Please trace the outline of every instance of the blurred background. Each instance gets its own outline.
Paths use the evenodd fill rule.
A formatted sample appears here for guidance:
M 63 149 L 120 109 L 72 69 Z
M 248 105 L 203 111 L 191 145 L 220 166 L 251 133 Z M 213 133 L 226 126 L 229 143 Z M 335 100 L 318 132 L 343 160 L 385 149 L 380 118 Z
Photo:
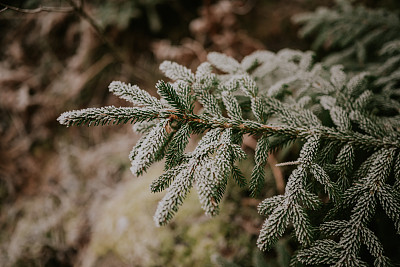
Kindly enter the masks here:
M 56 120 L 60 113 L 68 110 L 109 105 L 124 106 L 129 104 L 108 93 L 110 81 L 119 80 L 135 84 L 155 95 L 154 83 L 163 78 L 157 67 L 164 60 L 172 60 L 194 69 L 205 60 L 208 51 L 223 52 L 239 60 L 255 50 L 264 49 L 275 51 L 286 47 L 304 50 L 309 49 L 309 42 L 297 38 L 297 27 L 291 23 L 291 15 L 312 10 L 321 5 L 332 6 L 332 0 L 245 0 L 233 1 L 191 0 L 115 0 L 111 1 L 89 0 L 24 0 L 0 1 L 0 240 L 0 266 L 211 266 L 235 263 L 239 266 L 287 266 L 294 247 L 289 238 L 280 240 L 274 250 L 262 254 L 256 247 L 256 240 L 263 218 L 255 212 L 259 199 L 250 199 L 247 189 L 231 186 L 222 204 L 220 216 L 213 218 L 206 217 L 201 209 L 195 192 L 191 194 L 170 225 L 157 229 L 151 217 L 164 193 L 150 194 L 149 185 L 163 170 L 162 164 L 156 165 L 141 177 L 134 177 L 130 171 L 129 153 L 139 136 L 134 134 L 130 125 L 64 128 Z M 279 193 L 283 190 L 276 182 L 277 177 L 286 175 L 268 167 L 268 176 L 262 198 Z M 241 165 L 248 178 L 253 162 L 251 157 Z M 358 1 L 373 7 L 392 1 Z M 255 150 L 249 141 L 244 149 L 251 155 Z M 272 159 L 286 156 L 291 151 L 280 151 Z

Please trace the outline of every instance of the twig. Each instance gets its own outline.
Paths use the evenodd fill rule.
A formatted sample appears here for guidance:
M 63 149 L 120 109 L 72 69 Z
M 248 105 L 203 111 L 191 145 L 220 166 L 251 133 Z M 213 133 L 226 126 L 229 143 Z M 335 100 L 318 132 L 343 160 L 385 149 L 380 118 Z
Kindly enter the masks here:
M 275 166 L 278 167 L 286 166 L 297 165 L 301 163 L 300 161 L 290 161 L 288 162 L 276 163 Z
M 0 2 L 0 6 L 4 6 L 4 8 L 0 10 L 0 12 L 6 11 L 8 9 L 19 12 L 24 13 L 33 14 L 43 12 L 71 12 L 75 10 L 71 7 L 57 7 L 39 6 L 38 8 L 32 9 L 27 9 L 19 8 Z

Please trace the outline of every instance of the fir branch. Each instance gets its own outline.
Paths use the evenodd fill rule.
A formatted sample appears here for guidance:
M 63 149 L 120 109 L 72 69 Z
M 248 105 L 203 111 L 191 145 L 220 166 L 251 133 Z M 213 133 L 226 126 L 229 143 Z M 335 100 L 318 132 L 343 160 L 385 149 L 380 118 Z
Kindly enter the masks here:
M 173 168 L 168 169 L 167 171 L 156 179 L 154 180 L 150 186 L 150 191 L 154 193 L 163 191 L 164 190 L 169 187 L 169 186 L 173 181 L 178 174 L 187 166 L 186 164 L 182 164 L 178 166 Z
M 213 95 L 206 91 L 202 91 L 201 93 L 198 93 L 198 98 L 199 102 L 203 105 L 204 109 L 204 113 L 209 115 L 213 117 L 218 117 L 216 118 L 222 117 L 222 112 L 216 98 Z
M 311 136 L 307 137 L 306 141 L 301 150 L 300 153 L 298 161 L 299 161 L 306 167 L 312 167 L 309 165 L 311 165 L 315 157 L 320 146 L 320 137 L 316 135 L 309 135 Z
M 347 131 L 351 129 L 351 122 L 347 113 L 341 108 L 337 106 L 335 106 L 330 109 L 330 115 L 335 125 L 342 131 Z
M 288 125 L 297 127 L 302 126 L 316 127 L 322 124 L 320 121 L 310 110 L 302 109 L 297 109 L 292 106 L 288 104 L 283 103 L 278 100 L 273 98 L 267 97 L 265 101 L 266 106 L 273 112 L 278 115 L 283 122 Z
M 256 196 L 258 195 L 263 187 L 264 183 L 265 175 L 265 166 L 267 162 L 268 159 L 269 143 L 266 135 L 262 135 L 260 139 L 258 140 L 255 152 L 255 165 L 252 172 L 250 181 L 249 186 L 251 196 L 255 197 Z
M 164 74 L 165 76 L 173 80 L 183 80 L 189 83 L 193 82 L 195 77 L 193 73 L 188 69 L 185 67 L 174 62 L 169 61 L 165 61 L 160 65 L 160 69 Z
M 265 51 L 259 50 L 260 51 L 256 51 L 251 54 L 244 57 L 240 64 L 241 64 L 242 69 L 246 70 L 246 72 L 250 73 L 254 70 L 256 70 L 261 66 L 266 64 L 263 63 L 269 63 L 275 59 L 275 54 L 269 51 Z
M 213 216 L 217 215 L 219 212 L 218 204 L 215 195 L 215 189 L 214 187 L 217 179 L 220 180 L 221 175 L 219 174 L 213 161 L 209 160 L 199 164 L 198 171 L 194 174 L 194 179 L 196 182 L 196 188 L 199 195 L 199 199 L 203 209 L 206 215 Z
M 241 71 L 241 67 L 239 63 L 234 59 L 223 54 L 215 52 L 212 52 L 208 54 L 207 58 L 210 63 L 220 70 L 224 72 L 232 74 Z
M 132 127 L 132 130 L 137 133 L 145 134 L 151 130 L 157 123 L 157 120 L 152 120 L 154 121 L 149 121 L 139 122 L 135 123 Z
M 193 90 L 198 94 L 200 94 L 205 91 L 209 91 L 218 84 L 217 75 L 213 73 L 212 72 L 212 67 L 210 63 L 208 62 L 202 62 L 198 67 L 196 71 L 195 77 L 195 81 L 192 86 L 193 86 Z
M 241 84 L 241 88 L 245 94 L 249 96 L 254 98 L 255 97 L 258 95 L 258 91 L 259 91 L 258 87 L 255 81 L 248 75 L 243 75 L 240 80 Z
M 316 195 L 302 188 L 299 188 L 297 194 L 297 198 L 299 203 L 300 203 L 306 208 L 312 210 L 317 210 L 321 208 L 322 204 L 322 203 L 319 197 Z
M 179 95 L 172 85 L 169 83 L 165 83 L 164 81 L 160 81 L 155 85 L 158 90 L 159 95 L 163 97 L 171 106 L 177 110 L 182 111 L 190 111 L 190 107 L 186 101 L 184 101 L 184 98 L 179 96 Z
M 304 185 L 306 174 L 306 169 L 301 165 L 291 173 L 286 187 L 286 191 L 281 204 L 274 209 L 264 223 L 261 230 L 257 243 L 258 247 L 262 250 L 266 250 L 276 243 L 279 237 L 281 237 L 289 223 L 301 223 L 297 225 L 298 241 L 301 243 L 307 244 L 311 242 L 312 236 L 308 218 L 303 209 L 299 206 L 301 197 L 302 190 L 304 190 Z M 268 212 L 268 206 L 265 206 L 270 202 L 264 202 L 264 203 L 260 210 L 263 212 Z M 274 204 L 274 201 L 269 203 Z
M 363 91 L 366 92 L 366 91 L 370 92 L 369 90 L 365 90 L 366 85 L 368 84 L 368 80 L 370 79 L 371 75 L 367 72 L 362 72 L 354 76 L 347 82 L 346 89 L 346 93 L 351 96 L 353 96 L 357 95 L 361 92 Z
M 395 181 L 393 187 L 397 192 L 400 192 L 400 154 L 398 151 L 397 154 L 396 158 L 394 162 L 394 177 Z
M 265 123 L 268 117 L 268 115 L 266 110 L 265 103 L 261 97 L 254 97 L 252 98 L 251 99 L 251 109 L 254 115 L 258 122 Z
M 327 174 L 323 168 L 317 164 L 311 164 L 310 168 L 310 172 L 312 173 L 316 180 L 324 186 L 325 191 L 328 195 L 329 197 L 332 201 L 336 201 L 340 199 L 341 195 L 341 193 L 339 189 L 336 184 L 332 183 L 332 182 Z
M 217 128 L 224 129 L 230 128 L 234 130 L 238 130 L 244 134 L 252 134 L 283 135 L 294 139 L 298 138 L 305 141 L 310 135 L 318 135 L 322 139 L 333 141 L 338 145 L 345 144 L 351 144 L 360 148 L 368 150 L 376 150 L 383 147 L 390 148 L 400 148 L 400 143 L 392 140 L 380 139 L 367 135 L 356 132 L 345 132 L 327 127 L 323 126 L 315 127 L 296 127 L 284 125 L 274 125 L 264 124 L 248 120 L 233 120 L 225 118 L 210 118 L 209 116 L 190 114 L 185 114 L 168 110 L 164 110 L 161 115 L 166 118 L 170 117 L 179 122 L 186 122 L 191 124 L 195 128 L 199 129 L 199 133 L 208 129 L 213 129 Z
M 369 118 L 358 111 L 352 111 L 350 114 L 350 118 L 358 124 L 360 128 L 370 135 L 375 137 L 382 138 L 386 136 L 387 134 L 387 129 L 385 129 L 383 125 L 379 125 L 378 123 L 373 121 Z
M 274 209 L 274 210 L 268 218 L 264 223 L 261 229 L 257 242 L 258 247 L 262 250 L 266 250 L 272 247 L 278 240 L 283 234 L 285 230 L 289 223 L 289 210 L 287 209 L 287 205 L 284 204 Z
M 157 109 L 141 108 L 124 107 L 120 107 L 108 106 L 110 107 L 92 108 L 65 112 L 59 116 L 57 120 L 63 125 L 67 126 L 71 126 L 76 125 L 76 126 L 85 125 L 85 124 L 89 126 L 93 125 L 97 126 L 100 125 L 104 125 L 126 123 L 130 122 L 130 123 L 147 121 L 152 120 L 159 117 L 159 112 Z
M 339 174 L 338 183 L 343 189 L 347 189 L 350 184 L 351 180 L 350 174 L 352 173 L 354 160 L 355 160 L 354 149 L 352 145 L 348 144 L 347 144 L 342 147 L 337 156 L 336 161 L 336 165 L 339 166 Z
M 167 193 L 159 203 L 157 209 L 153 218 L 157 226 L 161 226 L 166 224 L 172 219 L 174 215 L 178 210 L 179 206 L 182 205 L 184 199 L 188 193 L 192 186 L 193 179 L 192 178 L 193 172 L 191 168 L 187 168 L 182 170 L 177 176 L 170 186 Z
M 377 194 L 380 203 L 383 209 L 388 216 L 390 218 L 391 218 L 398 234 L 400 234 L 400 201 L 399 194 L 392 186 L 385 184 L 384 186 L 383 184 Z
M 376 258 L 383 258 L 384 256 L 384 249 L 382 245 L 375 234 L 369 228 L 365 227 L 363 227 L 361 233 L 362 241 L 366 246 L 371 255 Z M 388 260 L 389 259 L 381 259 L 386 262 L 389 263 L 387 266 L 391 265 Z
M 227 111 L 229 117 L 234 120 L 242 120 L 242 113 L 241 109 L 237 100 L 232 94 L 226 91 L 222 93 L 222 99 Z
M 332 84 L 337 90 L 341 91 L 346 83 L 346 75 L 343 70 L 343 66 L 339 65 L 334 65 L 336 66 L 332 66 L 330 70 L 331 76 L 330 80 Z
M 230 93 L 234 92 L 238 90 L 241 84 L 240 80 L 242 76 L 240 75 L 235 75 L 228 80 L 229 81 L 221 82 L 219 85 L 218 89 L 222 91 L 223 93 L 226 92 L 230 92 Z
M 343 220 L 332 220 L 334 221 L 323 222 L 325 223 L 321 224 L 319 228 L 320 228 L 321 232 L 328 236 L 335 236 L 343 234 L 345 230 L 349 227 L 348 222 Z
M 141 90 L 138 86 L 124 83 L 119 81 L 112 81 L 109 86 L 109 91 L 113 93 L 121 98 L 134 104 L 134 105 L 153 108 L 162 108 L 161 102 L 156 98 L 152 96 L 147 92 L 143 90 Z
M 247 182 L 245 177 L 239 168 L 235 165 L 232 166 L 231 175 L 233 180 L 241 187 L 243 187 L 247 185 Z
M 297 204 L 295 204 L 291 206 L 290 211 L 290 218 L 292 222 L 295 232 L 296 237 L 300 244 L 307 246 L 313 241 L 313 228 L 309 219 L 307 215 L 304 210 L 304 208 Z
M 165 165 L 167 170 L 168 169 L 177 165 L 181 162 L 183 157 L 184 157 L 183 153 L 189 141 L 190 133 L 190 129 L 188 124 L 184 124 L 186 125 L 182 125 L 179 129 L 174 135 L 169 145 L 166 155 L 166 160 Z
M 167 121 L 162 121 L 157 125 L 146 135 L 146 139 L 140 143 L 140 145 L 137 149 L 134 154 L 131 151 L 131 172 L 138 176 L 142 174 L 149 166 L 157 160 L 157 156 L 164 148 L 166 142 L 169 141 L 168 134 L 165 128 Z
M 258 208 L 259 214 L 267 216 L 256 244 L 263 250 L 271 248 L 292 223 L 296 239 L 303 246 L 312 246 L 297 252 L 296 259 L 305 264 L 335 264 L 339 266 L 362 266 L 366 264 L 360 257 L 361 246 L 366 245 L 377 264 L 388 264 L 388 260 L 377 237 L 368 227 L 379 204 L 400 232 L 400 206 L 398 190 L 400 186 L 400 146 L 398 128 L 399 95 L 395 88 L 400 76 L 396 69 L 400 61 L 387 61 L 379 71 L 383 72 L 376 80 L 366 72 L 346 74 L 340 64 L 326 68 L 321 64 L 313 64 L 313 53 L 286 49 L 277 52 L 259 51 L 246 57 L 240 62 L 219 53 L 209 53 L 209 60 L 198 67 L 195 74 L 185 67 L 169 61 L 164 62 L 160 67 L 167 77 L 176 81 L 169 83 L 161 81 L 156 84 L 161 100 L 134 86 L 119 82 L 110 83 L 110 91 L 139 107 L 125 108 L 108 107 L 66 112 L 57 119 L 64 125 L 94 125 L 114 123 L 141 123 L 134 129 L 145 133 L 130 153 L 132 172 L 138 175 L 144 172 L 154 162 L 166 156 L 165 173 L 152 182 L 150 189 L 153 193 L 167 189 L 167 193 L 159 203 L 154 219 L 157 225 L 164 225 L 172 219 L 193 186 L 197 189 L 201 205 L 207 215 L 217 215 L 230 177 L 242 187 L 247 181 L 234 162 L 247 156 L 241 148 L 243 135 L 248 134 L 259 137 L 255 151 L 255 165 L 251 175 L 249 186 L 252 197 L 263 190 L 267 153 L 296 142 L 301 148 L 299 157 L 292 162 L 279 164 L 283 166 L 294 163 L 296 167 L 289 176 L 284 195 L 275 196 L 262 201 Z M 364 32 L 366 36 L 361 37 L 359 57 L 364 57 L 365 48 L 379 36 L 386 36 L 378 26 L 372 33 L 366 33 L 365 28 L 344 40 L 337 39 L 334 32 L 330 32 L 336 43 L 346 47 L 348 56 L 358 52 L 348 41 Z M 204 134 L 193 152 L 184 152 L 191 134 Z M 319 229 L 323 234 L 334 237 L 337 242 L 314 235 L 318 219 L 311 219 L 310 209 L 322 219 Z M 324 10 L 328 20 L 336 21 L 336 15 L 341 16 L 343 10 L 334 14 Z M 203 104 L 203 110 L 198 113 L 194 112 L 195 100 Z M 397 53 L 392 43 L 383 54 Z M 319 25 L 308 26 L 307 31 L 318 32 Z M 226 74 L 213 73 L 212 65 Z M 341 8 L 352 10 L 351 6 L 342 5 Z M 318 42 L 323 42 L 327 36 L 319 37 Z
M 362 110 L 366 108 L 368 104 L 371 100 L 373 97 L 373 93 L 369 90 L 364 90 L 366 91 L 362 92 L 354 102 L 353 104 L 354 108 L 354 110 Z
M 259 214 L 261 215 L 268 216 L 279 206 L 283 204 L 283 200 L 286 198 L 282 195 L 278 195 L 266 199 L 261 202 L 258 206 L 257 209 Z
M 301 262 L 308 265 L 325 264 L 333 264 L 337 262 L 340 256 L 340 252 L 339 245 L 335 241 L 328 239 L 322 239 L 324 240 L 319 240 L 315 242 L 311 248 L 301 250 L 297 253 L 296 258 Z
M 379 52 L 380 55 L 383 55 L 387 54 L 391 55 L 400 52 L 400 39 L 396 39 L 398 40 L 393 40 L 384 44 Z

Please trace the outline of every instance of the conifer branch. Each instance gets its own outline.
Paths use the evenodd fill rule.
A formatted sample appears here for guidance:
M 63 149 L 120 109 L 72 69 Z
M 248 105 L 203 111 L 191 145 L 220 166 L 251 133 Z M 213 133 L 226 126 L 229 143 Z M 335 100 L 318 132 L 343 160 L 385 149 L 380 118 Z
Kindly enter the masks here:
M 400 59 L 388 59 L 388 55 L 400 56 L 397 42 L 382 44 L 381 54 L 385 61 L 383 67 L 349 74 L 342 65 L 324 66 L 313 61 L 313 53 L 284 49 L 276 53 L 259 51 L 245 57 L 241 62 L 219 53 L 209 53 L 208 62 L 202 63 L 195 72 L 174 62 L 166 61 L 159 68 L 172 82 L 159 81 L 156 85 L 160 99 L 156 98 L 134 85 L 114 81 L 109 88 L 114 94 L 132 103 L 135 107 L 113 107 L 93 108 L 63 113 L 58 119 L 62 125 L 97 125 L 127 123 L 136 123 L 135 130 L 145 133 L 130 153 L 131 171 L 136 175 L 142 174 L 154 162 L 166 157 L 164 174 L 154 180 L 150 187 L 151 192 L 168 191 L 158 205 L 154 220 L 158 226 L 167 224 L 173 217 L 192 188 L 196 189 L 202 209 L 209 216 L 217 215 L 230 178 L 241 186 L 246 184 L 245 178 L 235 163 L 247 156 L 241 148 L 243 136 L 249 134 L 256 137 L 255 164 L 249 182 L 250 195 L 255 196 L 263 191 L 268 154 L 293 143 L 300 147 L 298 158 L 275 166 L 295 165 L 295 169 L 288 176 L 284 194 L 264 199 L 258 207 L 258 212 L 266 217 L 256 244 L 262 250 L 271 249 L 289 228 L 300 245 L 294 260 L 306 264 L 334 264 L 338 266 L 366 266 L 360 255 L 361 246 L 365 246 L 374 259 L 375 266 L 386 266 L 390 262 L 377 235 L 369 227 L 379 206 L 392 222 L 396 230 L 400 233 L 400 176 L 399 93 L 396 85 L 400 79 Z M 341 11 L 318 10 L 318 22 L 309 14 L 298 19 L 305 23 L 304 33 L 317 32 L 319 28 L 340 30 L 325 21 L 336 21 L 342 16 L 366 14 L 373 17 L 380 13 L 360 8 L 357 12 L 351 6 L 341 5 Z M 335 42 L 345 49 L 344 54 L 350 56 L 357 52 L 350 40 L 360 37 L 366 49 L 375 38 L 386 37 L 387 32 L 400 39 L 396 31 L 382 31 L 381 26 L 395 18 L 391 17 L 375 23 L 371 34 L 364 29 L 342 41 L 331 32 Z M 186 146 L 192 134 L 203 134 L 201 139 L 193 152 L 187 152 Z M 309 211 L 320 216 L 320 226 L 316 224 Z M 203 108 L 195 114 L 194 107 L 197 100 Z M 320 45 L 327 36 L 323 34 L 315 45 Z
M 108 106 L 110 107 L 95 108 L 91 108 L 80 110 L 66 112 L 60 115 L 57 120 L 62 124 L 68 127 L 70 126 L 77 125 L 77 126 L 84 125 L 90 126 L 92 125 L 96 126 L 101 125 L 108 125 L 111 123 L 115 124 L 140 122 L 152 120 L 159 117 L 158 111 L 153 109 L 138 108 L 126 107 L 120 107 Z

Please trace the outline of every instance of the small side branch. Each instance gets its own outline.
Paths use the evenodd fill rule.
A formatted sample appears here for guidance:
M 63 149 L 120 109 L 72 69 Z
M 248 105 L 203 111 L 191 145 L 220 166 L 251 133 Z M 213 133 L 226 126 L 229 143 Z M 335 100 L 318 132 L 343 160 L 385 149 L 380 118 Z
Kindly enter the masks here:
M 276 163 L 275 166 L 278 167 L 286 166 L 297 165 L 301 163 L 300 161 L 292 161 L 288 162 Z

